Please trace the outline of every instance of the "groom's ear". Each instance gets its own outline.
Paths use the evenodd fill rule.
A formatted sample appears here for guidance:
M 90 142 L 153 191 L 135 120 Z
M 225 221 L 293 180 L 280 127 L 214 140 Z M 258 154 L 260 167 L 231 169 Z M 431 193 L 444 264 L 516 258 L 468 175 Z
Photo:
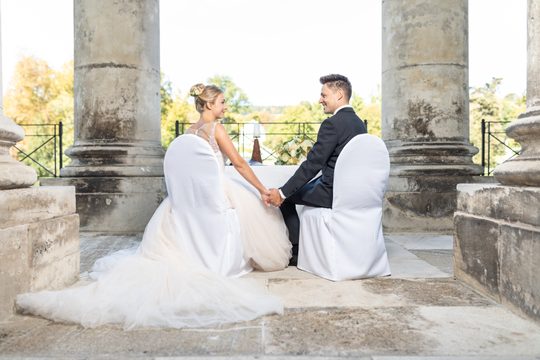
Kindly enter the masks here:
M 336 91 L 338 99 L 338 100 L 342 100 L 345 96 L 345 94 L 343 90 L 344 89 L 338 88 L 337 87 Z

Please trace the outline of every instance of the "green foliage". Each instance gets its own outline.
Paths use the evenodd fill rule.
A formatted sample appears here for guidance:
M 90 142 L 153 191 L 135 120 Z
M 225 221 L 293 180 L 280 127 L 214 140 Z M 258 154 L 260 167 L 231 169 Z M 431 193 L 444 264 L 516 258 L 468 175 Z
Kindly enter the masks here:
M 32 57 L 24 57 L 17 63 L 13 79 L 4 98 L 4 111 L 7 116 L 23 126 L 26 134 L 25 139 L 17 145 L 27 154 L 39 147 L 31 156 L 35 161 L 40 163 L 50 171 L 54 173 L 54 153 L 53 140 L 48 141 L 54 133 L 54 125 L 62 121 L 64 129 L 64 142 L 65 148 L 73 143 L 73 62 L 68 62 L 59 70 L 51 69 L 45 61 Z M 28 158 L 23 161 L 37 170 L 40 177 L 53 175 L 38 165 Z M 19 159 L 23 158 L 23 154 L 18 154 Z M 66 156 L 65 163 L 69 161 Z
M 192 123 L 197 121 L 199 115 L 193 106 L 188 103 L 188 95 L 182 96 L 179 92 L 175 93 L 173 91 L 171 82 L 162 78 L 160 90 L 161 98 L 161 141 L 164 148 L 166 149 L 175 137 L 175 129 L 177 120 L 181 123 L 180 126 L 179 132 L 182 133 L 190 126 L 186 124 Z
M 322 108 L 318 103 L 301 102 L 300 104 L 283 108 L 282 114 L 277 117 L 274 123 L 267 125 L 266 132 L 267 136 L 263 144 L 267 148 L 272 149 L 277 159 L 277 164 L 283 164 L 283 157 L 297 158 L 297 156 L 288 152 L 287 144 L 291 143 L 305 143 L 305 139 L 311 143 L 310 148 L 315 141 L 321 121 L 329 117 L 323 113 Z
M 380 95 L 372 97 L 369 103 L 365 103 L 363 99 L 359 96 L 353 93 L 351 100 L 351 105 L 354 109 L 357 114 L 363 121 L 367 121 L 368 133 L 381 137 L 381 113 L 382 103 Z
M 236 85 L 230 77 L 226 76 L 217 75 L 208 79 L 208 83 L 214 85 L 223 90 L 225 99 L 227 103 L 228 109 L 222 122 L 225 123 L 237 123 L 242 121 L 244 115 L 245 115 L 251 111 L 251 105 L 248 99 L 248 97 L 242 89 Z
M 525 97 L 512 94 L 501 97 L 497 94 L 497 90 L 503 80 L 499 78 L 493 78 L 491 82 L 482 87 L 472 88 L 470 92 L 470 139 L 472 144 L 481 150 L 482 142 L 481 123 L 482 119 L 489 123 L 489 127 L 494 136 L 509 147 L 515 149 L 519 149 L 519 144 L 506 136 L 505 129 L 511 121 L 515 120 L 519 115 L 525 111 Z M 492 169 L 505 160 L 510 156 L 509 151 L 506 147 L 498 142 L 495 138 L 491 138 L 492 145 L 491 150 L 490 169 Z M 481 164 L 481 151 L 472 158 L 475 163 Z

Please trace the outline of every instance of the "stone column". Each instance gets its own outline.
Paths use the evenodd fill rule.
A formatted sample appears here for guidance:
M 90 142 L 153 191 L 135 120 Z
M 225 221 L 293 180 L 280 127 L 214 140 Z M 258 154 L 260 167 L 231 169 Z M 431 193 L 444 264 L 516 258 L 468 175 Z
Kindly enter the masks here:
M 535 320 L 540 322 L 540 283 L 537 275 L 540 262 L 540 164 L 540 0 L 528 0 L 528 55 L 527 78 L 527 111 L 507 128 L 507 134 L 520 142 L 522 146 L 522 152 L 517 158 L 500 165 L 495 169 L 495 178 L 503 184 L 458 184 L 458 206 L 454 220 L 454 273 L 456 278 L 489 295 L 502 303 Z
M 42 187 L 32 186 L 37 180 L 36 172 L 31 168 L 15 160 L 10 154 L 10 148 L 24 138 L 24 130 L 3 114 L 1 37 L 0 33 L 0 322 L 14 315 L 14 300 L 16 295 L 24 292 L 60 288 L 72 283 L 79 277 L 79 256 L 78 217 L 75 213 L 75 193 L 73 187 Z
M 61 171 L 62 182 L 75 185 L 77 189 L 77 209 L 81 217 L 81 230 L 113 233 L 132 233 L 141 232 L 161 200 L 164 192 L 162 163 L 164 154 L 160 137 L 160 78 L 159 55 L 159 0 L 110 1 L 106 0 L 75 0 L 74 5 L 75 40 L 74 73 L 75 120 L 75 144 L 65 152 L 73 161 Z
M 473 175 L 481 174 L 480 167 L 472 163 L 472 157 L 478 150 L 469 144 L 468 69 L 468 0 L 406 0 L 400 1 L 382 0 L 382 134 L 390 153 L 391 171 L 387 195 L 385 200 L 384 227 L 388 232 L 451 232 L 453 214 L 456 207 L 456 184 L 470 181 Z
M 496 179 L 501 183 L 506 185 L 529 186 L 540 187 L 540 1 L 536 0 L 528 0 L 527 63 L 527 105 L 526 112 L 519 116 L 518 120 L 513 122 L 506 130 L 508 136 L 515 139 L 520 142 L 522 149 L 521 154 L 516 158 L 499 165 L 494 172 Z

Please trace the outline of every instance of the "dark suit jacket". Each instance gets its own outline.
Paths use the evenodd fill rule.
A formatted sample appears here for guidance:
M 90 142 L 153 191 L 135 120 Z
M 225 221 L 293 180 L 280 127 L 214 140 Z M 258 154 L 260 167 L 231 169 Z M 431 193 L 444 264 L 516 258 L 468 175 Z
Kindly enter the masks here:
M 340 110 L 334 115 L 323 121 L 320 128 L 317 136 L 317 140 L 311 150 L 307 155 L 307 159 L 301 164 L 295 173 L 280 189 L 287 198 L 294 194 L 298 191 L 321 171 L 322 175 L 318 178 L 310 192 L 311 202 L 322 207 L 332 208 L 333 190 L 334 170 L 337 159 L 344 146 L 354 137 L 359 134 L 366 133 L 366 128 L 364 122 L 357 116 L 352 108 L 348 107 Z

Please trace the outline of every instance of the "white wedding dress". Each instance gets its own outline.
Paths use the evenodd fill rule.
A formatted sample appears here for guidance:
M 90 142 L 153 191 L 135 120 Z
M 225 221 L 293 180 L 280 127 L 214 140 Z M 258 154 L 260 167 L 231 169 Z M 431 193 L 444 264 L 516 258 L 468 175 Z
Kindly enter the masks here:
M 255 269 L 263 271 L 272 271 L 281 270 L 288 266 L 291 255 L 292 246 L 288 238 L 287 229 L 280 210 L 272 206 L 264 206 L 257 191 L 244 180 L 237 180 L 224 176 L 224 184 L 226 196 L 235 210 L 240 222 L 240 229 L 246 261 Z M 213 122 L 196 129 L 188 129 L 187 133 L 194 134 L 208 141 L 220 164 L 220 170 L 223 172 L 225 161 L 214 136 L 217 122 Z
M 197 327 L 250 320 L 263 315 L 283 312 L 283 305 L 280 299 L 270 294 L 254 280 L 224 276 L 238 276 L 252 269 L 249 264 L 262 269 L 275 270 L 286 267 L 290 256 L 290 247 L 278 209 L 268 212 L 260 200 L 242 186 L 229 181 L 224 181 L 227 195 L 235 207 L 241 228 L 242 240 L 237 248 L 228 248 L 230 257 L 244 256 L 240 269 L 235 274 L 224 271 L 212 271 L 198 259 L 192 248 L 197 248 L 195 239 L 188 236 L 194 232 L 189 226 L 181 227 L 194 219 L 210 229 L 213 225 L 204 221 L 212 218 L 212 214 L 193 213 L 193 218 L 179 218 L 170 186 L 178 193 L 184 184 L 171 184 L 167 181 L 169 195 L 160 205 L 146 227 L 141 243 L 138 247 L 117 252 L 96 261 L 90 274 L 91 283 L 56 291 L 45 291 L 18 295 L 16 302 L 19 312 L 39 315 L 58 322 L 78 323 L 85 327 L 94 327 L 109 323 L 120 324 L 126 329 L 138 327 Z M 215 155 L 221 157 L 220 149 L 214 149 Z M 165 161 L 166 180 L 169 163 Z M 181 163 L 181 159 L 177 159 L 176 166 Z M 214 123 L 211 133 L 213 138 Z

